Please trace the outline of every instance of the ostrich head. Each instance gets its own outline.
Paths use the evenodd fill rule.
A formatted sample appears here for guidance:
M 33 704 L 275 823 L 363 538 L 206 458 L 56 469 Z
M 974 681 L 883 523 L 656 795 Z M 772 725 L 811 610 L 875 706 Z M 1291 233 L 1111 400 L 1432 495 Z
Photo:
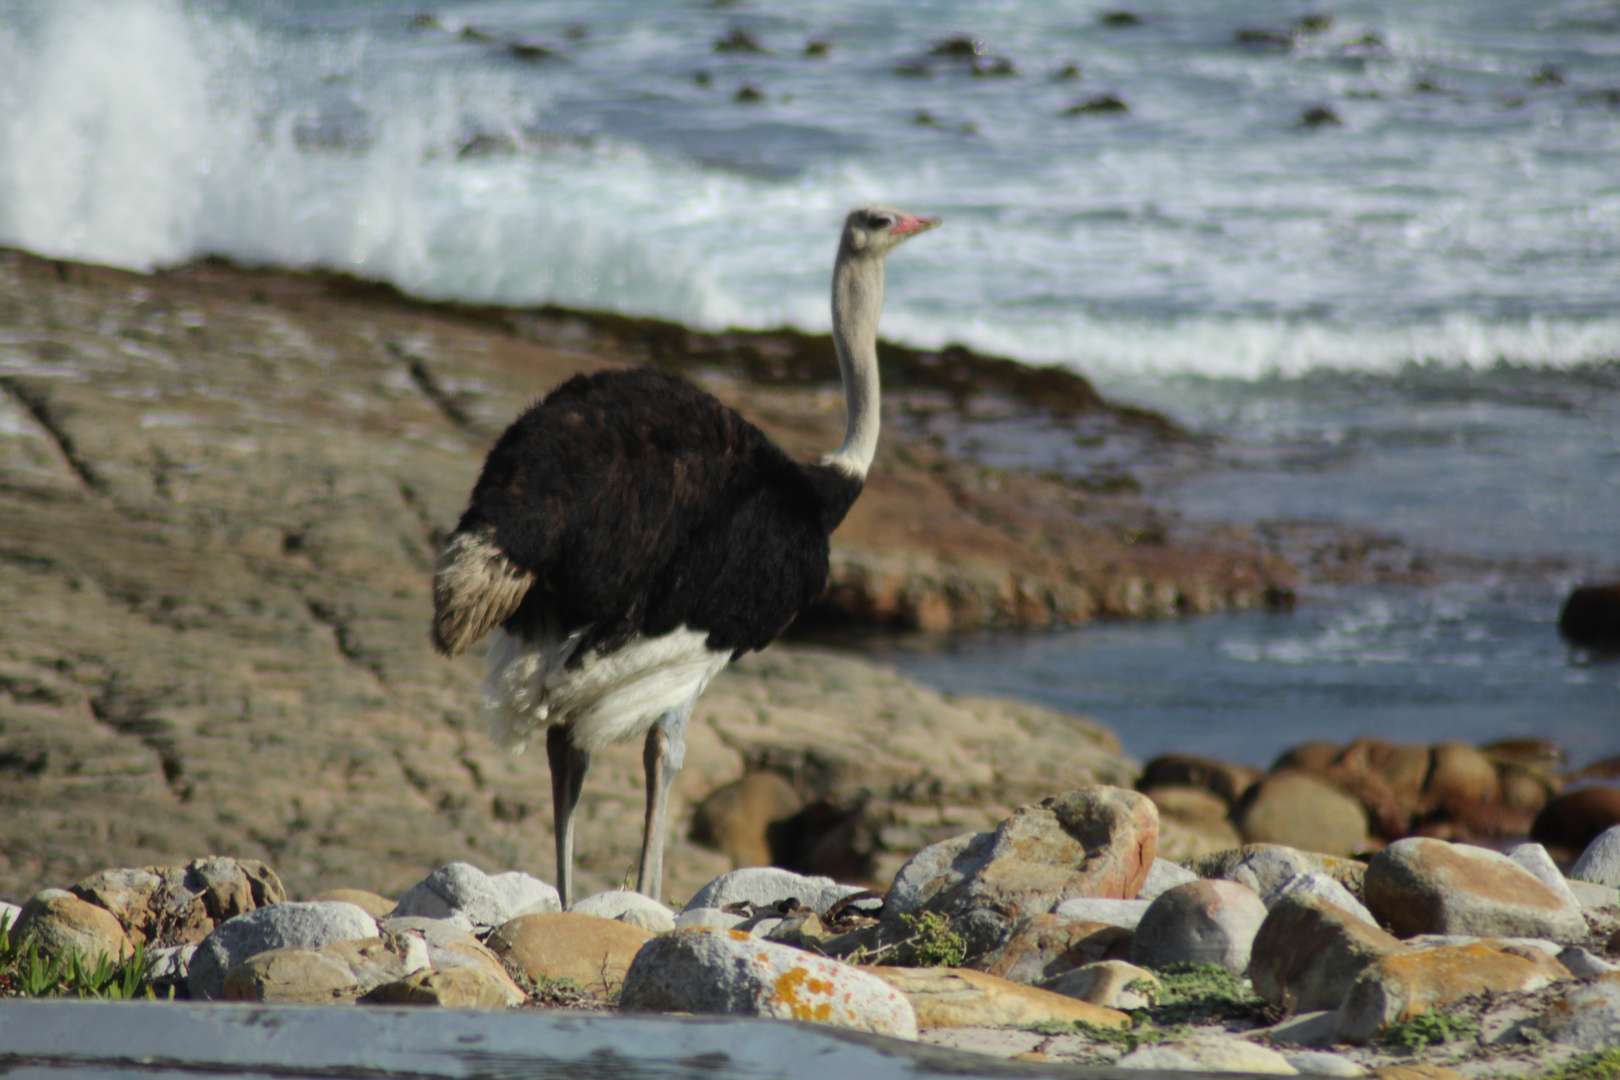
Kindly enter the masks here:
M 872 205 L 855 208 L 847 216 L 841 242 L 841 254 L 880 259 L 905 239 L 937 226 L 942 222 L 939 217 L 922 217 L 894 208 Z

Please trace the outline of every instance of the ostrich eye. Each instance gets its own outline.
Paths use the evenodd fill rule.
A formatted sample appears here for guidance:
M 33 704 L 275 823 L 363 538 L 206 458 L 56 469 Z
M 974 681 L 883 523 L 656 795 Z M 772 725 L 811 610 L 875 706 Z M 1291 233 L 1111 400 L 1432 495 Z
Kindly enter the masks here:
M 893 226 L 895 222 L 893 218 L 886 215 L 878 215 L 869 219 L 869 227 L 876 229 L 887 229 Z

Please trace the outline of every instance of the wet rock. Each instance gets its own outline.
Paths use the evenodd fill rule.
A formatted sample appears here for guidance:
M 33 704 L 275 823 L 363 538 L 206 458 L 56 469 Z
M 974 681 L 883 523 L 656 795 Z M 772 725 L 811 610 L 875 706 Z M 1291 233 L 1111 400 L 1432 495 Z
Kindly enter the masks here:
M 1139 26 L 1143 21 L 1141 16 L 1133 11 L 1121 9 L 1102 12 L 1097 19 L 1101 25 L 1112 28 L 1127 28 Z
M 1400 941 L 1377 926 L 1316 895 L 1296 891 L 1276 900 L 1254 939 L 1248 972 L 1256 994 L 1269 1004 L 1290 1013 L 1338 1009 L 1363 970 L 1379 960 L 1408 951 Z
M 675 913 L 665 905 L 642 894 L 627 890 L 613 890 L 582 898 L 568 908 L 569 912 L 616 920 L 656 933 L 666 932 L 675 928 Z
M 11 940 L 19 942 L 33 941 L 44 956 L 62 960 L 75 953 L 84 961 L 93 965 L 105 956 L 117 962 L 131 954 L 133 945 L 120 922 L 112 913 L 63 890 L 50 889 L 41 891 L 24 904 L 10 933 Z
M 971 63 L 970 72 L 974 77 L 1012 77 L 1018 74 L 1016 64 L 1010 58 L 998 56 L 977 58 Z
M 1202 1034 L 1140 1047 L 1115 1062 L 1115 1068 L 1188 1072 L 1233 1072 L 1238 1073 L 1296 1075 L 1298 1071 L 1279 1052 L 1243 1039 L 1222 1034 Z
M 1533 1023 L 1534 1029 L 1550 1041 L 1584 1050 L 1606 1049 L 1615 1045 L 1620 1028 L 1620 979 L 1612 975 L 1603 975 L 1586 984 L 1572 987 Z
M 107 869 L 78 881 L 71 889 L 74 894 L 113 913 L 133 940 L 153 945 L 179 945 L 199 943 L 222 922 L 257 908 L 286 901 L 285 889 L 275 872 L 259 860 L 212 857 L 193 861 L 185 867 L 156 867 Z
M 1336 786 L 1306 772 L 1283 772 L 1272 774 L 1251 787 L 1233 815 L 1246 842 L 1269 842 L 1333 856 L 1348 856 L 1360 848 L 1367 839 L 1367 816 L 1360 803 Z
M 1306 108 L 1300 115 L 1298 126 L 1307 129 L 1314 129 L 1343 126 L 1344 121 L 1330 105 L 1315 105 Z
M 655 934 L 644 928 L 616 920 L 571 912 L 524 915 L 501 926 L 487 939 L 487 947 L 514 969 L 520 970 L 537 983 L 568 979 L 593 996 L 606 997 L 621 986 L 636 954 Z
M 1131 1010 L 1147 1008 L 1157 1003 L 1163 987 L 1158 977 L 1146 969 L 1121 960 L 1105 960 L 1079 967 L 1038 984 L 1039 988 L 1108 1008 Z
M 1081 897 L 1063 901 L 1054 909 L 1053 914 L 1070 919 L 1102 923 L 1134 930 L 1152 902 L 1144 899 L 1124 900 Z
M 397 906 L 396 902 L 373 892 L 357 889 L 340 888 L 321 892 L 310 898 L 315 901 L 330 901 L 350 903 L 361 908 L 376 919 L 381 920 L 391 915 Z
M 747 30 L 740 26 L 733 26 L 725 37 L 718 39 L 714 44 L 714 51 L 720 53 L 753 54 L 770 54 L 769 50 Z
M 1152 802 L 1136 792 L 1099 785 L 1067 792 L 1018 809 L 992 833 L 958 838 L 922 851 L 898 873 L 884 911 L 885 926 L 896 930 L 899 916 L 918 911 L 936 912 L 950 917 L 953 928 L 967 936 L 971 956 L 1001 946 L 1018 920 L 1053 911 L 1062 901 L 1077 897 L 1134 898 L 1154 859 L 1158 818 Z
M 751 938 L 744 932 L 691 929 L 654 938 L 640 950 L 626 975 L 619 1006 L 626 1011 L 667 1011 L 768 1017 L 822 1023 L 908 1039 L 917 1037 L 917 1015 L 905 997 L 876 975 L 837 961 L 811 955 L 789 946 Z
M 384 984 L 393 982 L 430 967 L 427 944 L 418 936 L 392 936 L 338 942 L 319 948 L 295 947 L 275 949 L 260 953 L 232 967 L 225 976 L 221 996 L 227 1000 L 279 1003 L 326 1004 L 352 1002 Z
M 1148 968 L 1162 968 L 1175 963 L 1218 964 L 1241 975 L 1248 967 L 1252 943 L 1268 912 L 1254 891 L 1229 881 L 1201 880 L 1170 889 L 1153 901 L 1135 931 L 1130 960 Z
M 825 877 L 803 875 L 775 867 L 757 867 L 737 870 L 715 879 L 697 891 L 688 902 L 684 910 L 703 908 L 726 908 L 739 903 L 751 904 L 756 909 L 777 906 L 790 898 L 822 915 L 840 899 L 863 891 L 860 886 L 840 885 Z
M 393 913 L 398 916 L 423 916 L 431 918 L 463 917 L 476 928 L 493 928 L 524 914 L 560 911 L 561 905 L 557 891 L 552 886 L 529 875 L 514 871 L 491 876 L 468 863 L 452 863 L 435 870 L 401 897 Z
M 193 1000 L 213 1000 L 222 996 L 225 978 L 231 968 L 255 955 L 275 949 L 298 946 L 317 948 L 337 942 L 378 937 L 378 926 L 369 914 L 352 904 L 337 902 L 289 902 L 258 908 L 221 923 L 198 947 L 188 972 L 188 989 Z
M 1570 876 L 1586 882 L 1620 888 L 1620 826 L 1611 826 L 1589 843 L 1571 868 Z
M 1079 81 L 1082 77 L 1082 71 L 1079 65 L 1073 62 L 1067 62 L 1054 71 L 1051 76 L 1052 81 L 1061 82 Z
M 1423 838 L 1410 838 L 1385 847 L 1368 865 L 1364 889 L 1364 902 L 1381 923 L 1401 938 L 1427 933 L 1459 933 L 1487 936 L 1548 937 L 1567 941 L 1585 936 L 1587 926 L 1578 906 L 1507 857 L 1486 849 Z
M 528 63 L 537 63 L 560 58 L 564 55 L 561 50 L 547 44 L 531 40 L 519 39 L 506 43 L 506 49 L 509 55 L 518 60 Z
M 744 104 L 757 104 L 765 101 L 765 93 L 757 87 L 751 84 L 742 84 L 734 94 L 733 101 Z
M 1332 29 L 1335 21 L 1333 15 L 1326 13 L 1312 13 L 1301 17 L 1295 21 L 1293 28 L 1295 35 L 1311 35 L 1324 33 Z
M 1574 858 L 1606 830 L 1620 824 L 1620 787 L 1588 787 L 1566 793 L 1550 801 L 1534 819 L 1530 833 L 1531 839 L 1544 845 L 1555 853 L 1565 853 Z
M 1071 105 L 1064 110 L 1063 115 L 1075 117 L 1093 115 L 1123 115 L 1130 111 L 1128 104 L 1123 99 L 1113 94 L 1105 93 L 1096 95 Z
M 1340 1010 L 1336 1034 L 1346 1042 L 1365 1043 L 1390 1024 L 1405 1021 L 1482 991 L 1530 991 L 1569 977 L 1567 969 L 1539 949 L 1511 950 L 1487 941 L 1473 944 L 1415 951 L 1384 958 L 1367 967 L 1357 979 Z
M 970 969 L 937 967 L 925 968 L 876 967 L 865 969 L 902 994 L 912 1007 L 919 1027 L 928 1028 L 996 1026 L 1028 1026 L 1044 1023 L 1073 1023 L 1077 1021 L 1113 1028 L 1128 1026 L 1129 1018 L 1123 1013 Z
M 1007 942 L 998 948 L 973 958 L 968 966 L 1022 984 L 1033 984 L 1086 964 L 1106 959 L 1124 959 L 1130 952 L 1132 933 L 1129 929 L 1107 923 L 1068 918 L 1054 913 L 1021 920 L 1014 928 Z
M 1536 68 L 1527 79 L 1528 86 L 1537 87 L 1553 87 L 1565 85 L 1566 80 L 1564 74 L 1560 68 L 1551 63 L 1544 63 Z
M 808 58 L 821 59 L 831 55 L 832 47 L 831 43 L 824 39 L 812 39 L 807 41 L 803 50 L 803 55 Z
M 930 46 L 929 55 L 959 59 L 973 59 L 982 53 L 982 43 L 968 36 L 956 36 L 936 41 Z
M 1163 857 L 1157 857 L 1137 894 L 1138 899 L 1151 901 L 1170 888 L 1196 880 L 1198 875 L 1180 864 Z
M 1234 43 L 1246 46 L 1270 49 L 1286 50 L 1293 48 L 1294 38 L 1289 32 L 1266 28 L 1251 27 L 1238 29 L 1233 36 Z
M 777 772 L 756 770 L 711 792 L 695 808 L 689 835 L 693 841 L 727 855 L 736 867 L 770 866 L 773 861 L 765 830 L 771 823 L 790 817 L 802 807 L 803 800 L 793 786 Z
M 1599 585 L 1579 586 L 1572 590 L 1560 610 L 1558 628 L 1560 635 L 1571 645 L 1603 652 L 1620 651 L 1620 582 Z

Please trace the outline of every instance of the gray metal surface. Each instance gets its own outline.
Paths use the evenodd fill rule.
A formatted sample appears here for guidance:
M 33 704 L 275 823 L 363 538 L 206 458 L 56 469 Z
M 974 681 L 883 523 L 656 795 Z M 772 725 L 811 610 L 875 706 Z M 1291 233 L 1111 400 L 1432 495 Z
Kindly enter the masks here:
M 994 1059 L 815 1025 L 757 1020 L 544 1011 L 470 1012 L 423 1008 L 250 1006 L 237 1004 L 12 1001 L 0 1003 L 0 1075 L 10 1080 L 62 1080 L 66 1077 L 196 1080 L 203 1078 L 457 1078 L 461 1080 L 851 1080 L 913 1080 L 1069 1076 L 1142 1080 L 1188 1074 L 1088 1069 Z

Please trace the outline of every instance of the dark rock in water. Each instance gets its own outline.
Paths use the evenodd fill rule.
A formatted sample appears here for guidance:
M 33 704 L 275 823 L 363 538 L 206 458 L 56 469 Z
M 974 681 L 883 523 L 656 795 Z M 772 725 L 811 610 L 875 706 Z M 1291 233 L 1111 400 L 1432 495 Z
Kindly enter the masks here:
M 1272 49 L 1292 49 L 1295 37 L 1289 32 L 1268 28 L 1251 28 L 1239 28 L 1234 34 L 1234 43 L 1247 46 Z
M 494 34 L 472 25 L 463 26 L 459 36 L 462 40 L 471 41 L 485 42 L 494 40 Z
M 1068 62 L 1054 72 L 1051 77 L 1055 81 L 1075 81 L 1083 78 L 1080 66 L 1073 62 Z
M 443 24 L 437 15 L 433 12 L 423 11 L 412 17 L 408 24 L 412 29 L 421 30 L 435 30 L 443 28 Z
M 1128 113 L 1130 108 L 1123 100 L 1112 94 L 1104 93 L 1070 106 L 1064 112 L 1064 116 L 1103 115 L 1118 115 Z
M 919 110 L 913 117 L 912 123 L 918 126 L 933 127 L 937 128 L 942 126 L 939 120 L 931 113 L 927 110 Z
M 1606 106 L 1612 109 L 1620 109 L 1620 87 L 1610 87 L 1582 93 L 1576 99 L 1578 103 Z
M 1301 115 L 1299 126 L 1312 129 L 1323 127 L 1342 126 L 1344 122 L 1330 106 L 1318 105 L 1306 109 Z
M 937 41 L 930 48 L 929 55 L 963 59 L 971 59 L 980 55 L 982 51 L 982 44 L 976 39 L 966 36 L 957 36 Z
M 810 58 L 827 58 L 831 53 L 832 45 L 828 40 L 818 38 L 807 41 L 803 51 L 803 55 Z
M 977 77 L 1002 77 L 1015 76 L 1017 72 L 1016 66 L 1010 58 L 998 57 L 977 58 L 973 63 L 971 69 L 972 74 Z
M 1528 84 L 1533 87 L 1563 86 L 1566 80 L 1562 70 L 1552 63 L 1543 63 L 1528 78 Z
M 1415 80 L 1413 84 L 1413 91 L 1417 93 L 1444 93 L 1449 89 L 1445 85 L 1430 77 L 1424 76 Z
M 734 99 L 737 103 L 751 104 L 760 103 L 765 100 L 765 94 L 758 88 L 750 84 L 744 84 L 735 92 Z
M 1312 35 L 1326 32 L 1334 26 L 1334 17 L 1327 13 L 1315 13 L 1303 16 L 1294 22 L 1293 31 L 1296 35 Z
M 1558 631 L 1565 641 L 1574 646 L 1606 652 L 1620 652 L 1620 583 L 1576 587 L 1566 599 L 1559 614 Z
M 1098 20 L 1101 25 L 1112 28 L 1126 28 L 1140 26 L 1144 19 L 1138 14 L 1129 10 L 1120 9 L 1105 12 L 1100 15 Z
M 507 134 L 478 132 L 461 144 L 456 155 L 458 159 L 468 159 L 510 155 L 517 151 L 517 142 Z
M 520 39 L 512 41 L 507 44 L 507 52 L 515 58 L 527 62 L 541 62 L 562 57 L 561 52 L 541 43 Z
M 769 54 L 770 50 L 745 29 L 739 26 L 734 26 L 725 37 L 717 40 L 714 45 L 714 51 L 721 53 Z
M 1577 855 L 1601 833 L 1620 822 L 1620 789 L 1609 787 L 1589 787 L 1564 794 L 1548 803 L 1536 817 L 1530 829 L 1531 839 L 1572 858 Z

